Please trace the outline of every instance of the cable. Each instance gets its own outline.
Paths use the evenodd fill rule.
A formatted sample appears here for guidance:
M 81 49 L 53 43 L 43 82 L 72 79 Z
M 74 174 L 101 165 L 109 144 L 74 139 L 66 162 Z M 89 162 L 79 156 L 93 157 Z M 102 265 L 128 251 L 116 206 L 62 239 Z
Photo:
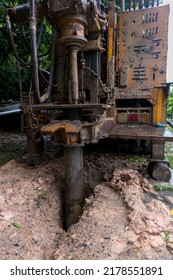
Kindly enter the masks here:
M 41 40 L 43 32 L 44 21 L 44 17 L 41 21 L 40 25 L 38 38 L 37 43 L 37 49 L 38 49 L 41 43 Z
M 88 70 L 96 76 L 100 83 L 105 93 L 106 91 L 107 93 L 111 91 L 110 90 L 103 82 L 96 72 L 94 71 L 90 68 L 84 65 L 83 64 L 83 68 Z
M 63 75 L 61 80 L 55 84 L 50 83 L 45 77 L 42 72 L 44 72 L 48 74 L 49 74 L 49 72 L 43 69 L 39 68 L 39 72 L 41 76 L 46 83 L 52 87 L 57 87 L 63 82 L 66 70 L 67 58 L 67 56 L 65 56 L 65 63 L 64 68 Z

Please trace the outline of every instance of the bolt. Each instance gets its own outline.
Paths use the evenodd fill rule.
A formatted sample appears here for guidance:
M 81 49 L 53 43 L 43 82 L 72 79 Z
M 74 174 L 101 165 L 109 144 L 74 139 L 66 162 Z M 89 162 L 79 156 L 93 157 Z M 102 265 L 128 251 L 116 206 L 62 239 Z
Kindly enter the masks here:
M 127 29 L 123 29 L 122 33 L 125 34 L 127 33 Z
M 162 74 L 164 74 L 164 70 L 162 69 L 160 69 L 159 73 Z
M 127 26 L 128 24 L 128 23 L 125 19 L 123 22 L 123 26 Z
M 128 36 L 124 35 L 122 40 L 124 41 L 122 42 L 126 42 L 127 41 L 127 37 Z

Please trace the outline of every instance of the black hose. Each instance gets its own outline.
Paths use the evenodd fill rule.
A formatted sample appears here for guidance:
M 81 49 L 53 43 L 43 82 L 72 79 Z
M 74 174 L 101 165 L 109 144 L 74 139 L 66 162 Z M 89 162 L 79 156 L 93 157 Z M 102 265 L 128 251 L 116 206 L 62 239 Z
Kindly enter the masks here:
M 21 69 L 19 64 L 17 61 L 16 65 L 18 78 L 19 89 L 20 93 L 20 101 L 22 104 L 22 93 L 23 91 L 22 84 Z
M 23 41 L 25 45 L 29 52 L 31 49 L 30 50 L 30 45 L 27 39 L 25 31 L 23 24 L 20 26 L 21 33 L 22 31 L 22 35 Z M 48 49 L 45 53 L 41 53 L 36 56 L 39 58 L 49 55 L 47 54 L 50 54 L 50 49 Z M 38 48 L 41 42 L 40 39 L 41 41 L 41 37 L 40 38 L 37 42 L 37 48 Z M 41 29 L 41 25 L 42 27 L 44 21 L 42 21 L 42 23 L 40 26 Z M 39 36 L 42 36 L 40 34 L 39 32 Z
M 43 32 L 44 21 L 44 17 L 41 21 L 39 32 L 37 44 L 37 49 L 38 49 L 41 43 L 41 40 Z
M 40 58 L 48 55 L 49 53 L 50 55 L 50 49 L 48 50 L 44 53 L 40 54 L 38 54 L 38 58 Z
M 21 59 L 17 51 L 15 44 L 13 35 L 12 31 L 10 18 L 8 14 L 6 14 L 6 21 L 7 29 L 9 36 L 12 46 L 14 54 L 16 58 L 16 59 L 20 64 L 21 65 L 25 67 L 30 66 L 31 64 L 31 62 L 30 61 L 26 62 Z
M 55 63 L 55 59 L 56 45 L 57 33 L 55 29 L 53 29 L 52 43 L 51 58 L 51 62 L 50 75 L 48 85 L 47 91 L 46 92 L 42 97 L 43 99 L 43 97 L 47 99 L 49 98 L 52 88 L 52 86 L 54 75 Z
M 38 102 L 41 103 L 45 102 L 49 97 L 51 92 L 53 79 L 54 75 L 55 62 L 56 42 L 56 31 L 57 30 L 53 29 L 53 38 L 51 54 L 51 67 L 50 71 L 49 84 L 46 93 L 45 93 L 41 96 L 40 97 L 39 78 L 38 72 L 39 70 L 37 58 L 37 49 L 36 30 L 36 17 L 35 4 L 35 0 L 30 0 L 30 30 L 31 44 L 31 48 L 32 68 L 32 82 L 35 95 L 36 94 Z
M 63 73 L 61 80 L 59 81 L 55 84 L 50 83 L 45 77 L 42 72 L 47 72 L 43 69 L 39 68 L 39 72 L 41 76 L 46 83 L 52 87 L 58 87 L 63 81 L 65 76 L 67 61 L 67 56 L 65 56 L 64 70 Z
M 26 36 L 25 30 L 23 24 L 20 26 L 20 29 L 22 34 L 22 38 L 25 45 L 28 51 L 30 52 L 30 46 Z
M 167 124 L 170 125 L 171 128 L 173 128 L 173 122 L 171 120 L 167 119 Z

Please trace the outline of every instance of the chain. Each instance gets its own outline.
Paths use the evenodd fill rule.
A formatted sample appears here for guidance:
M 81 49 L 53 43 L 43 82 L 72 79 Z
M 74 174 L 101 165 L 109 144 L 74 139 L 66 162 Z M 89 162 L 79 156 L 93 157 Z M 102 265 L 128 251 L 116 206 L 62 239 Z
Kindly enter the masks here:
M 35 130 L 36 129 L 39 127 L 39 122 L 36 116 L 33 111 L 31 99 L 32 81 L 30 84 L 29 95 L 29 105 L 30 109 L 29 116 L 29 122 L 31 129 Z
M 39 123 L 37 118 L 35 114 L 31 112 L 30 114 L 29 121 L 29 122 L 31 129 L 35 130 L 36 129 L 39 127 Z

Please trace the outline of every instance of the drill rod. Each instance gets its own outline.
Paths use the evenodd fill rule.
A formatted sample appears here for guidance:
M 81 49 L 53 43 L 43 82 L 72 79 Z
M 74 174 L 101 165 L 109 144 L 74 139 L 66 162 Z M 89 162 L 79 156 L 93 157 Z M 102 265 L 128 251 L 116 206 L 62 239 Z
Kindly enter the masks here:
M 64 147 L 64 151 L 65 173 L 66 182 L 65 193 L 65 211 L 66 229 L 68 229 L 72 224 L 77 223 L 82 213 L 83 202 L 84 198 L 83 189 L 83 148 L 81 145 L 75 146 L 70 146 L 68 145 Z

